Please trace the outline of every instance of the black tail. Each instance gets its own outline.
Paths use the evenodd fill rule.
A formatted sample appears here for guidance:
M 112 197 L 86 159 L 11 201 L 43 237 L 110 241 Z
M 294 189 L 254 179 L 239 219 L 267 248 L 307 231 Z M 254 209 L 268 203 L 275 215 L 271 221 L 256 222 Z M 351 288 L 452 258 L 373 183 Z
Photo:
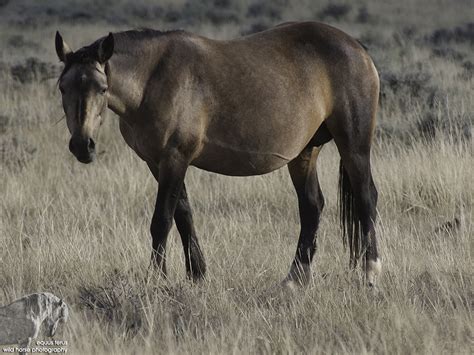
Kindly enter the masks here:
M 350 262 L 350 266 L 354 268 L 356 267 L 362 251 L 365 251 L 367 245 L 362 245 L 363 241 L 361 237 L 361 226 L 353 193 L 349 178 L 341 159 L 340 163 L 339 178 L 339 198 L 340 218 L 340 222 L 343 233 L 343 243 L 346 248 L 349 244 Z

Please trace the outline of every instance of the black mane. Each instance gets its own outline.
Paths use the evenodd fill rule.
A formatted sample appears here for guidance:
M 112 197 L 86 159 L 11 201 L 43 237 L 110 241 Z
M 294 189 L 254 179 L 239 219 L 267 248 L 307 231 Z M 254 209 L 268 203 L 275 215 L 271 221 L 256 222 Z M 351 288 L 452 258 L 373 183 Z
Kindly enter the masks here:
M 98 61 L 98 53 L 99 43 L 106 37 L 101 37 L 88 46 L 85 46 L 72 53 L 67 56 L 67 60 L 64 68 L 59 78 L 60 79 L 70 68 L 74 64 L 86 64 Z M 146 28 L 140 28 L 116 33 L 114 35 L 116 42 L 121 41 L 119 42 L 130 40 L 132 41 L 156 38 L 166 34 L 178 32 L 184 32 L 181 30 L 175 30 L 163 31 Z
M 59 81 L 63 76 L 70 68 L 74 64 L 83 64 L 92 63 L 98 60 L 98 50 L 100 41 L 105 37 L 102 37 L 91 44 L 87 46 L 83 47 L 78 50 L 67 55 L 65 66 L 61 74 L 60 73 Z
M 149 28 L 136 28 L 138 29 L 129 30 L 117 33 L 117 35 L 122 36 L 128 39 L 137 40 L 143 39 L 154 38 L 162 35 L 169 32 L 174 32 L 172 31 L 162 31 Z

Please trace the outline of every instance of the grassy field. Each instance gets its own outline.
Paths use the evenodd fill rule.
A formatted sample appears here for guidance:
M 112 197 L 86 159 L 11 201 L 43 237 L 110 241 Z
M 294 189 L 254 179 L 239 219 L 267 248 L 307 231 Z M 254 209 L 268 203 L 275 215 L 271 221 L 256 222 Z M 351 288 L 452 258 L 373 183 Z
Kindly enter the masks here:
M 0 0 L 0 305 L 29 293 L 48 291 L 64 298 L 71 308 L 71 320 L 57 339 L 68 340 L 68 354 L 108 353 L 121 354 L 138 353 L 429 353 L 464 354 L 473 353 L 473 234 L 474 155 L 472 129 L 474 122 L 474 26 L 470 1 L 420 1 L 380 2 L 373 0 L 336 2 L 231 0 L 183 1 L 53 1 Z M 97 140 L 99 153 L 98 161 L 87 166 L 77 162 L 67 149 L 69 134 L 64 121 L 56 80 L 61 68 L 54 51 L 54 33 L 59 28 L 67 42 L 77 48 L 111 31 L 144 26 L 161 29 L 182 28 L 215 38 L 231 38 L 287 21 L 308 19 L 329 22 L 365 42 L 380 72 L 382 92 L 373 157 L 374 178 L 379 190 L 378 231 L 383 270 L 377 293 L 362 286 L 362 271 L 348 272 L 348 253 L 343 249 L 338 221 L 336 185 L 339 157 L 333 143 L 325 145 L 317 167 L 326 202 L 319 231 L 318 248 L 310 285 L 298 294 L 267 292 L 285 276 L 295 252 L 299 227 L 296 199 L 286 168 L 261 177 L 229 178 L 191 168 L 186 178 L 196 225 L 208 265 L 208 279 L 196 286 L 185 279 L 183 254 L 177 231 L 173 228 L 168 245 L 169 281 L 159 279 L 148 270 L 151 243 L 149 229 L 157 185 L 144 163 L 126 146 L 119 132 L 116 117 L 110 112 Z

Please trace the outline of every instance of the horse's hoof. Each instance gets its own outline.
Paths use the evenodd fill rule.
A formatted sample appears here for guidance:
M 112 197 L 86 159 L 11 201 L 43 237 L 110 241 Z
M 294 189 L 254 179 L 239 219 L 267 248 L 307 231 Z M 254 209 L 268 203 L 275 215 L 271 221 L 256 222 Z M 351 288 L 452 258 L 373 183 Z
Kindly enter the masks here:
M 367 291 L 369 295 L 375 296 L 379 296 L 382 294 L 380 289 L 376 283 L 372 282 L 368 282 L 367 285 Z
M 300 282 L 290 279 L 286 279 L 280 283 L 280 287 L 285 291 L 295 292 L 305 286 Z
M 294 294 L 300 286 L 294 281 L 285 279 L 281 282 L 274 285 L 264 291 L 259 297 L 260 301 L 268 302 L 268 301 L 276 299 L 280 299 L 283 295 Z
M 376 281 L 378 277 L 381 273 L 381 263 L 379 259 L 378 258 L 374 260 L 368 260 L 367 265 L 366 276 L 368 287 L 371 288 L 375 287 Z
M 195 284 L 199 284 L 203 282 L 206 278 L 204 273 L 198 272 L 192 272 L 194 273 L 189 273 L 187 274 L 187 278 L 193 282 Z

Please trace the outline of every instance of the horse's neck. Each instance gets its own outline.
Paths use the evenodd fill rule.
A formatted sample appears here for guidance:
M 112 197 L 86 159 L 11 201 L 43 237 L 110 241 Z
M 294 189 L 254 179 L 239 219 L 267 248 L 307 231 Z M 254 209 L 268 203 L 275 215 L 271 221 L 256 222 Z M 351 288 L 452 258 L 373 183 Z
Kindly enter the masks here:
M 109 81 L 108 107 L 117 114 L 122 117 L 126 116 L 129 113 L 137 110 L 142 102 L 145 86 L 160 56 L 161 49 L 159 43 L 148 48 L 142 46 L 133 51 L 134 42 L 128 44 L 131 48 L 125 52 L 120 50 L 113 54 L 109 61 L 108 75 Z
M 110 59 L 108 65 L 108 107 L 118 115 L 123 116 L 129 109 L 133 100 L 129 97 L 129 93 L 127 89 L 130 85 L 129 82 L 133 76 L 133 69 L 125 67 L 120 58 L 114 58 L 114 60 Z

